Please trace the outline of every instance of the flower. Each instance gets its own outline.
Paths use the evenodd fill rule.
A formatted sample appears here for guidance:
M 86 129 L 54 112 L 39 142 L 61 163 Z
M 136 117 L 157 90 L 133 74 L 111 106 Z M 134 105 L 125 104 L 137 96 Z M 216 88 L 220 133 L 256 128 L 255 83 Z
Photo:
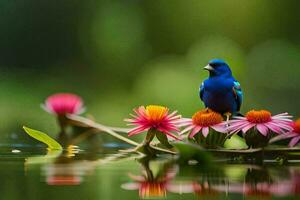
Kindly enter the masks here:
M 292 138 L 289 143 L 289 147 L 294 147 L 298 142 L 299 144 L 300 138 L 300 118 L 294 122 L 291 122 L 291 124 L 292 130 L 286 133 L 273 138 L 270 142 L 271 143 L 272 143 L 279 140 L 285 139 Z
M 130 115 L 134 118 L 132 119 L 125 119 L 125 121 L 130 123 L 129 125 L 137 126 L 135 128 L 131 129 L 128 133 L 129 136 L 132 136 L 148 130 L 150 129 L 154 129 L 167 135 L 173 138 L 178 139 L 175 135 L 171 133 L 174 132 L 179 133 L 179 127 L 181 115 L 177 115 L 177 111 L 175 111 L 171 113 L 169 113 L 169 109 L 166 107 L 155 105 L 150 105 L 145 107 L 141 106 L 133 110 L 134 111 L 136 115 Z
M 82 99 L 78 96 L 74 94 L 68 93 L 58 93 L 52 95 L 47 98 L 44 105 L 41 106 L 47 111 L 47 112 L 58 115 L 73 114 L 79 114 L 83 112 L 84 111 Z
M 291 129 L 290 123 L 292 120 L 291 121 L 292 116 L 288 115 L 288 113 L 284 113 L 273 116 L 272 116 L 271 112 L 270 112 L 266 110 L 252 110 L 247 113 L 245 117 L 234 117 L 234 119 L 229 121 L 229 128 L 228 128 L 231 134 L 236 133 L 241 131 L 245 134 L 249 130 L 253 128 L 255 128 L 261 135 L 266 136 L 271 132 L 269 131 L 275 132 L 273 133 L 281 134 L 285 132 L 286 131 L 290 131 Z
M 189 137 L 192 138 L 198 133 L 202 130 L 202 135 L 206 138 L 209 133 L 209 128 L 210 128 L 218 132 L 225 133 L 227 132 L 226 128 L 226 124 L 227 123 L 223 122 L 223 118 L 222 115 L 209 109 L 205 109 L 197 112 L 193 115 L 192 119 L 187 119 L 180 125 L 187 126 L 181 133 L 183 134 L 184 133 L 190 131 Z

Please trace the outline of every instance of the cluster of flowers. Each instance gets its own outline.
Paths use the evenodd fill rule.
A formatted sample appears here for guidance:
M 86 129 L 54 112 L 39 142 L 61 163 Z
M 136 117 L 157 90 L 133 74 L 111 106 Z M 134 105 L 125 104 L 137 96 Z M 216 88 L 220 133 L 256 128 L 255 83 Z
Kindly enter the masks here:
M 193 115 L 192 118 L 183 118 L 175 111 L 170 114 L 167 107 L 150 105 L 145 107 L 144 106 L 134 109 L 135 115 L 132 115 L 133 119 L 125 119 L 132 125 L 136 127 L 129 132 L 129 136 L 144 132 L 150 129 L 155 129 L 177 139 L 179 138 L 175 134 L 181 135 L 187 133 L 188 133 L 188 137 L 205 146 L 212 147 L 222 146 L 227 138 L 234 134 L 241 133 L 244 137 L 249 147 L 262 147 L 267 145 L 270 139 L 280 134 L 280 139 L 292 138 L 288 146 L 294 146 L 300 141 L 300 119 L 294 122 L 292 121 L 292 117 L 288 113 L 284 113 L 272 116 L 271 112 L 264 110 L 252 110 L 246 113 L 245 117 L 236 116 L 231 120 L 225 122 L 222 115 L 209 109 L 200 110 Z
M 244 137 L 249 147 L 257 147 L 266 146 L 271 138 L 274 141 L 284 139 L 291 139 L 289 145 L 291 147 L 295 146 L 300 140 L 300 119 L 293 121 L 288 113 L 284 113 L 272 116 L 271 112 L 264 110 L 252 110 L 246 113 L 245 117 L 236 116 L 231 120 L 225 122 L 222 115 L 209 109 L 197 111 L 191 118 L 182 118 L 176 111 L 172 112 L 167 107 L 156 105 L 151 105 L 147 106 L 141 106 L 133 110 L 135 114 L 131 114 L 132 118 L 124 120 L 135 127 L 128 132 L 128 136 L 132 136 L 146 131 L 153 130 L 162 133 L 175 140 L 180 140 L 184 134 L 188 133 L 188 138 L 208 147 L 222 146 L 227 138 L 234 134 L 241 133 Z M 82 100 L 78 95 L 67 93 L 59 93 L 48 97 L 43 107 L 49 112 L 58 116 L 62 116 L 68 114 L 79 114 L 84 111 L 84 105 Z

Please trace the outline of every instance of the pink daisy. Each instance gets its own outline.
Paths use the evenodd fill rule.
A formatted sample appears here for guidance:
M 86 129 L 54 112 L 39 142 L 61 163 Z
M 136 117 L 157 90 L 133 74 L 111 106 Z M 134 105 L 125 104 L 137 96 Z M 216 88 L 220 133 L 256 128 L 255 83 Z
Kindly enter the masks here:
M 299 119 L 294 122 L 291 122 L 291 124 L 292 130 L 291 130 L 288 132 L 278 136 L 272 139 L 270 142 L 271 143 L 284 139 L 286 139 L 293 138 L 290 140 L 289 147 L 293 147 L 297 144 L 299 143 L 300 139 L 300 119 Z
M 182 126 L 188 126 L 180 133 L 185 133 L 190 131 L 189 137 L 192 138 L 198 133 L 202 132 L 202 134 L 205 138 L 209 134 L 209 130 L 210 128 L 218 132 L 225 133 L 227 132 L 226 125 L 225 121 L 223 123 L 223 118 L 221 114 L 215 112 L 209 109 L 204 109 L 206 110 L 199 111 L 194 114 L 192 118 L 193 119 L 188 119 L 181 123 Z
M 229 126 L 228 130 L 229 130 L 231 135 L 232 134 L 237 133 L 241 131 L 245 134 L 249 130 L 253 128 L 254 128 L 259 131 L 258 132 L 264 136 L 268 136 L 268 133 L 273 132 L 278 134 L 282 134 L 286 131 L 291 131 L 292 127 L 290 125 L 292 116 L 288 115 L 288 113 L 284 113 L 273 116 L 272 116 L 270 112 L 266 110 L 262 110 L 256 111 L 257 110 L 252 110 L 247 113 L 245 117 L 234 117 L 234 119 L 229 121 Z
M 129 131 L 127 135 L 132 136 L 141 133 L 150 129 L 155 129 L 175 139 L 179 139 L 174 135 L 173 136 L 172 132 L 178 133 L 179 132 L 179 128 L 178 128 L 181 121 L 180 120 L 181 116 L 177 115 L 177 111 L 175 111 L 171 113 L 169 113 L 169 109 L 166 107 L 154 105 L 150 105 L 145 107 L 143 106 L 137 107 L 139 108 L 134 109 L 134 111 L 136 115 L 130 115 L 134 118 L 132 119 L 125 119 L 125 121 L 130 123 L 129 125 L 137 126 L 136 127 Z
M 74 94 L 68 93 L 59 93 L 52 95 L 47 98 L 44 105 L 41 106 L 47 111 L 47 112 L 58 115 L 73 114 L 79 114 L 83 112 L 84 111 L 82 99 L 78 96 Z

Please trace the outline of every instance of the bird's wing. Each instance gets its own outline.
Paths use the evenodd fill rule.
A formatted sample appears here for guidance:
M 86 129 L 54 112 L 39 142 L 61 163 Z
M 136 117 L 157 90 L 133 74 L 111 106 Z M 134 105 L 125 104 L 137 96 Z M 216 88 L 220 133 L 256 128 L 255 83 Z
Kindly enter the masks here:
M 200 99 L 203 100 L 204 86 L 204 82 L 202 82 L 201 86 L 200 84 L 199 93 Z
M 243 99 L 243 94 L 240 83 L 238 81 L 234 81 L 233 92 L 236 98 L 237 106 L 237 111 L 240 111 L 241 106 Z

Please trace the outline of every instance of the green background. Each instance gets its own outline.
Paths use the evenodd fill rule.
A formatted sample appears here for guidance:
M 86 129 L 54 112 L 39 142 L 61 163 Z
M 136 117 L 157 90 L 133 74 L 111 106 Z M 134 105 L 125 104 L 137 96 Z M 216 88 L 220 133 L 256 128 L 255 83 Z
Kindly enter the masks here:
M 202 69 L 211 58 L 223 58 L 230 64 L 235 76 L 240 82 L 244 91 L 245 100 L 242 109 L 242 113 L 252 109 L 270 109 L 274 114 L 287 111 L 296 116 L 300 117 L 300 109 L 297 103 L 299 98 L 300 50 L 299 25 L 300 19 L 299 0 L 228 0 L 224 1 L 212 0 L 208 1 L 192 0 L 164 0 L 160 1 L 146 0 L 121 0 L 117 1 L 101 0 L 53 0 L 49 1 L 29 0 L 1 0 L 0 5 L 0 87 L 1 95 L 0 102 L 1 108 L 0 117 L 2 138 L 12 138 L 11 133 L 20 132 L 22 124 L 54 134 L 58 131 L 54 118 L 38 107 L 48 95 L 58 92 L 75 92 L 83 97 L 89 114 L 93 115 L 97 121 L 108 125 L 125 126 L 123 120 L 133 108 L 140 105 L 157 104 L 168 106 L 188 117 L 203 106 L 198 97 L 198 89 L 201 82 L 208 76 Z

